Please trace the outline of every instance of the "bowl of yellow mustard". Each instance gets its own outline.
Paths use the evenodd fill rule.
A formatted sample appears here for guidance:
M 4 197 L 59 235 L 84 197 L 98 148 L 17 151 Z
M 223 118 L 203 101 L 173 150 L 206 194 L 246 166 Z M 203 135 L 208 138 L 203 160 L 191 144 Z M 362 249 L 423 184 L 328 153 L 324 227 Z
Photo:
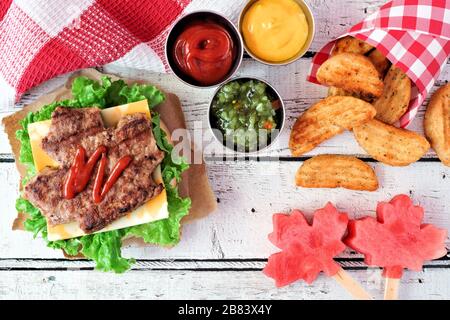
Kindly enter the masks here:
M 248 54 L 256 60 L 269 65 L 285 65 L 294 62 L 305 54 L 308 50 L 314 38 L 315 28 L 314 17 L 310 8 L 303 0 L 250 0 L 243 9 L 240 14 L 238 27 L 244 41 L 244 46 Z

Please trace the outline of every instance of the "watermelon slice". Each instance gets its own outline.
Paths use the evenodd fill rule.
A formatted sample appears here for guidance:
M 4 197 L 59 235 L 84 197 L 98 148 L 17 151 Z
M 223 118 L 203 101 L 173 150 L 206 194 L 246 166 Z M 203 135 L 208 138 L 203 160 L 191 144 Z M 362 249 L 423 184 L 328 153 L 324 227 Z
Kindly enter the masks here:
M 273 217 L 273 232 L 269 236 L 269 240 L 282 251 L 271 255 L 266 266 L 262 272 L 275 280 L 278 287 L 282 287 L 301 279 L 311 284 L 322 270 L 327 276 L 332 276 L 339 272 L 342 268 L 332 259 L 337 255 L 344 251 L 346 247 L 342 240 L 347 228 L 348 219 L 347 214 L 338 212 L 336 208 L 329 202 L 324 208 L 315 211 L 312 225 L 308 224 L 303 213 L 298 210 L 293 210 L 290 215 L 282 214 L 275 214 Z
M 406 195 L 398 195 L 389 202 L 380 202 L 377 207 L 377 218 L 367 217 L 349 222 L 348 233 L 345 242 L 348 246 L 365 255 L 365 261 L 368 265 L 384 267 L 384 277 L 400 279 L 405 268 L 415 271 L 421 271 L 425 261 L 439 258 L 446 255 L 445 240 L 447 236 L 447 231 L 428 224 L 422 224 L 424 213 L 423 207 L 413 205 L 412 200 Z

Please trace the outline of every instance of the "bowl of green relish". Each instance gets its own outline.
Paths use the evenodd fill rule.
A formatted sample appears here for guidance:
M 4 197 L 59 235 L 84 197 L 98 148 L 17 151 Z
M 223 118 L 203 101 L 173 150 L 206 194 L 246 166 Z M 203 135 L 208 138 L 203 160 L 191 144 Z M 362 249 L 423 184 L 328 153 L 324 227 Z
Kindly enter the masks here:
M 209 110 L 209 124 L 215 138 L 227 148 L 237 152 L 249 153 L 261 151 L 271 146 L 280 134 L 284 126 L 285 114 L 285 110 L 283 101 L 280 95 L 275 88 L 265 81 L 257 78 L 242 77 L 230 80 L 219 87 L 216 91 L 211 102 Z

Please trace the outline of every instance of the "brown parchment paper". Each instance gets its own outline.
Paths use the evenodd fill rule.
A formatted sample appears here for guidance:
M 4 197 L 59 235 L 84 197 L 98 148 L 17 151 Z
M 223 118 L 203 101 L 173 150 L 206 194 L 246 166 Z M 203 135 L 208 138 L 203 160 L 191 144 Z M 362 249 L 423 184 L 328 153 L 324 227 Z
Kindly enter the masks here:
M 86 76 L 92 79 L 98 80 L 105 75 L 94 69 L 86 69 L 75 72 L 68 80 L 65 85 L 41 97 L 21 110 L 7 117 L 3 118 L 2 122 L 7 135 L 16 161 L 15 162 L 22 179 L 26 173 L 26 167 L 18 161 L 19 157 L 20 143 L 15 137 L 15 133 L 20 127 L 19 121 L 25 117 L 31 111 L 37 111 L 43 106 L 58 100 L 68 99 L 72 97 L 70 89 L 73 79 L 79 76 Z M 180 194 L 184 197 L 189 196 L 192 201 L 192 206 L 188 216 L 184 217 L 182 221 L 183 223 L 204 217 L 215 210 L 217 206 L 216 198 L 211 188 L 207 177 L 205 163 L 200 164 L 192 164 L 188 170 L 183 173 L 182 179 L 179 185 Z M 160 115 L 164 129 L 170 133 L 177 128 L 186 128 L 185 120 L 180 101 L 177 96 L 171 93 L 165 92 L 166 98 L 165 102 L 158 106 L 156 109 Z M 23 230 L 23 223 L 27 217 L 23 214 L 19 213 L 13 225 L 14 230 Z M 147 245 L 137 238 L 131 238 L 124 241 L 125 244 Z M 149 82 L 127 79 L 122 79 L 128 83 L 147 83 Z M 116 75 L 106 75 L 115 80 L 119 79 Z M 195 148 L 192 146 L 191 154 Z

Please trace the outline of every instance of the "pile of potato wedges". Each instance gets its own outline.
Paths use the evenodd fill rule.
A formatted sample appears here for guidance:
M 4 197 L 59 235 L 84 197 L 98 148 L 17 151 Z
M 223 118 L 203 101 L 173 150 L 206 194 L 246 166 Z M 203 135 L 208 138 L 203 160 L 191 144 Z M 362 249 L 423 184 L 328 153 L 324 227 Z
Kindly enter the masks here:
M 390 166 L 406 166 L 419 160 L 429 149 L 431 145 L 444 165 L 450 166 L 450 83 L 442 87 L 432 96 L 425 115 L 424 126 L 426 138 L 417 133 L 394 126 L 408 109 L 411 97 L 411 81 L 401 69 L 392 64 L 380 51 L 361 40 L 348 36 L 338 40 L 329 59 L 322 64 L 317 73 L 317 79 L 320 83 L 329 87 L 328 97 L 313 105 L 298 118 L 291 131 L 289 146 L 292 154 L 298 157 L 310 151 L 326 140 L 347 130 L 352 131 L 357 143 L 373 158 Z M 378 187 L 377 178 L 372 168 L 364 162 L 354 157 L 338 155 L 320 155 L 305 161 L 296 174 L 296 185 L 309 188 L 332 188 L 341 187 L 354 190 L 375 191 Z

